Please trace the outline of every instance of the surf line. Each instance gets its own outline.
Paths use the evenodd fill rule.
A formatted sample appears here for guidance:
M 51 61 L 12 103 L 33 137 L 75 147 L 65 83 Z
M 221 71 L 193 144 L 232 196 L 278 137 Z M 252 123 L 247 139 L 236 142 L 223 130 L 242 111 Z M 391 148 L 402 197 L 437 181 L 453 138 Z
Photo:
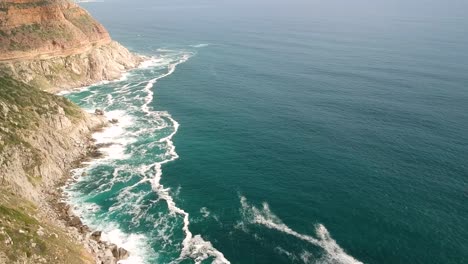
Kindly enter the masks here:
M 153 100 L 154 96 L 154 92 L 152 90 L 157 81 L 170 75 L 173 73 L 178 65 L 187 61 L 194 54 L 185 54 L 181 59 L 174 63 L 169 65 L 167 73 L 150 80 L 148 82 L 144 89 L 147 94 L 145 101 L 141 108 L 144 113 L 148 116 L 154 116 L 166 118 L 173 124 L 173 131 L 166 137 L 159 139 L 159 142 L 167 145 L 168 151 L 171 155 L 169 159 L 154 163 L 153 165 L 147 167 L 145 173 L 153 169 L 155 170 L 155 175 L 150 181 L 153 189 L 161 199 L 165 200 L 171 213 L 182 215 L 184 224 L 182 229 L 185 233 L 185 237 L 182 243 L 183 248 L 178 259 L 173 262 L 178 263 L 187 258 L 192 258 L 196 263 L 200 263 L 204 260 L 210 257 L 214 258 L 212 263 L 219 264 L 229 264 L 230 262 L 224 257 L 223 253 L 214 248 L 211 242 L 203 240 L 203 238 L 199 235 L 193 235 L 189 228 L 189 213 L 178 207 L 169 192 L 169 188 L 165 188 L 160 182 L 162 177 L 162 165 L 175 160 L 179 157 L 175 150 L 175 146 L 172 139 L 179 129 L 179 123 L 175 120 L 166 112 L 158 112 L 150 110 L 149 105 Z

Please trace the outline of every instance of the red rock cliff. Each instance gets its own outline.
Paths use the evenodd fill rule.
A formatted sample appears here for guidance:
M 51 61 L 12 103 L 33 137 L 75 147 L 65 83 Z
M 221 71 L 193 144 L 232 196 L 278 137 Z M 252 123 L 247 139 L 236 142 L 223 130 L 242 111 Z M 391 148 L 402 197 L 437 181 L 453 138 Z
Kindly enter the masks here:
M 29 59 L 39 57 L 67 56 L 84 52 L 95 46 L 100 45 L 109 44 L 111 41 L 109 34 L 103 26 L 90 16 L 88 12 L 81 8 L 76 4 L 66 0 L 0 0 L 0 60 L 8 60 Z
M 106 29 L 87 12 L 76 4 L 68 0 L 0 0 L 0 76 L 8 76 L 36 87 L 53 92 L 65 89 L 84 86 L 105 80 L 111 80 L 119 78 L 124 71 L 134 68 L 141 62 L 142 58 L 131 53 L 125 48 L 111 39 Z

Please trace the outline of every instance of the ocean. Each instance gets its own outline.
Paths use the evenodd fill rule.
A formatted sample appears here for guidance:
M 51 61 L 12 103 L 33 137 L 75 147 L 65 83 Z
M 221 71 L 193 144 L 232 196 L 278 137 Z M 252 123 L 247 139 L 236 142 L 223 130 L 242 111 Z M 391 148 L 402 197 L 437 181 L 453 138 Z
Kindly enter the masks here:
M 196 1 L 107 0 L 79 3 L 105 25 L 114 39 L 148 59 L 141 67 L 128 73 L 121 80 L 102 83 L 64 95 L 92 113 L 97 107 L 105 111 L 109 119 L 118 119 L 118 123 L 93 136 L 105 155 L 73 171 L 76 181 L 66 189 L 70 201 L 88 226 L 104 232 L 103 237 L 129 250 L 132 255 L 121 263 L 248 263 L 263 264 L 304 263 L 468 263 L 468 22 L 466 1 L 383 1 L 379 0 L 289 1 Z

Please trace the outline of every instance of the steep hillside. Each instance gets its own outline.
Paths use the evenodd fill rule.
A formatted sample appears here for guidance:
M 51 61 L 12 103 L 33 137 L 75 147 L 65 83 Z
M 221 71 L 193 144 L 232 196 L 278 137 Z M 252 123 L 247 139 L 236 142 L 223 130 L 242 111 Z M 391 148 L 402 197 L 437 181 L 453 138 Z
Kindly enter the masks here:
M 93 149 L 89 136 L 92 130 L 103 126 L 108 123 L 104 118 L 85 113 L 66 99 L 58 96 L 53 95 L 9 78 L 0 78 L 0 226 L 0 263 L 23 263 L 92 263 L 94 257 L 68 235 L 68 231 L 54 220 L 53 211 L 47 203 L 47 194 L 55 189 L 56 184 L 63 180 L 74 163 Z
M 14 192 L 33 201 L 39 201 L 40 194 L 38 190 L 41 185 L 49 187 L 54 185 L 66 174 L 74 161 L 86 154 L 89 143 L 89 133 L 95 128 L 105 124 L 105 120 L 96 116 L 92 116 L 84 112 L 65 98 L 50 94 L 8 78 L 0 78 L 0 168 L 0 180 Z
M 69 55 L 88 50 L 94 45 L 102 45 L 109 44 L 111 40 L 109 35 L 105 28 L 95 20 L 84 10 L 75 4 L 67 1 L 57 0 L 3 0 L 0 4 L 0 44 L 0 60 L 27 59 L 33 59 L 37 57 L 43 57 Z
M 141 62 L 141 58 L 132 54 L 118 43 L 112 41 L 106 29 L 86 11 L 71 1 L 65 0 L 1 0 L 0 5 L 0 74 L 12 76 L 17 79 L 44 89 L 55 91 L 59 88 L 70 88 L 87 85 L 100 81 L 119 78 L 123 71 L 136 67 Z
M 67 179 L 70 169 L 90 154 L 96 154 L 96 149 L 90 137 L 93 131 L 109 124 L 104 116 L 86 113 L 67 99 L 48 93 L 88 85 L 99 81 L 119 78 L 124 71 L 138 66 L 142 59 L 111 39 L 105 28 L 90 16 L 88 12 L 69 0 L 0 0 L 0 263 L 95 263 L 114 264 L 120 259 L 128 258 L 129 254 L 126 250 L 101 240 L 99 231 L 92 233 L 73 213 L 68 206 L 60 201 L 61 195 L 56 186 Z

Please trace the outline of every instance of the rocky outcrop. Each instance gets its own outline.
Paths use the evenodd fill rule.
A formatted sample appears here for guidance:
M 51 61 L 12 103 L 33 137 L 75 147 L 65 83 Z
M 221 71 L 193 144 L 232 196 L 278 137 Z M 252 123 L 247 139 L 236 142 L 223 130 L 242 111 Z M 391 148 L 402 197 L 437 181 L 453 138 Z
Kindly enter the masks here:
M 89 228 L 81 222 L 79 218 L 74 215 L 69 205 L 62 202 L 54 202 L 56 211 L 60 219 L 64 220 L 67 225 L 72 228 L 73 232 L 70 234 L 77 240 L 84 245 L 87 250 L 95 255 L 96 263 L 103 264 L 114 264 L 121 260 L 129 258 L 130 254 L 127 250 L 111 243 L 101 240 L 102 231 L 97 231 L 91 232 Z
M 81 53 L 97 45 L 105 45 L 110 43 L 111 39 L 105 28 L 99 23 L 91 17 L 89 13 L 71 1 L 61 0 L 2 0 L 0 3 L 0 36 L 0 60 L 23 60 L 41 58 L 48 58 L 56 56 L 67 56 L 73 54 Z
M 86 113 L 66 99 L 49 93 L 92 84 L 100 81 L 117 79 L 126 71 L 139 65 L 142 59 L 111 39 L 105 28 L 90 16 L 88 12 L 69 0 L 0 0 L 0 263 L 92 263 L 109 264 L 128 257 L 129 253 L 124 249 L 100 240 L 98 233 L 91 234 L 91 230 L 67 208 L 65 213 L 60 208 L 61 195 L 56 186 L 66 180 L 71 168 L 75 166 L 85 157 L 98 157 L 99 154 L 90 137 L 93 131 L 103 126 L 118 122 L 118 120 L 107 121 L 103 110 L 92 114 Z M 94 254 L 94 261 L 89 253 Z
M 42 202 L 41 193 L 42 189 L 51 189 L 66 176 L 76 161 L 85 156 L 92 150 L 92 142 L 90 136 L 92 131 L 109 123 L 104 117 L 86 113 L 66 99 L 39 90 L 8 78 L 0 78 L 0 179 L 7 188 L 12 192 L 31 201 L 38 203 Z
M 90 137 L 91 132 L 108 124 L 104 116 L 98 116 L 86 113 L 66 99 L 40 90 L 9 78 L 0 78 L 0 224 L 0 230 L 4 230 L 4 234 L 0 233 L 0 239 L 8 235 L 11 239 L 11 243 L 4 243 L 0 240 L 0 252 L 7 255 L 10 260 L 6 263 L 92 263 L 88 257 L 82 257 L 82 248 L 78 249 L 76 245 L 84 242 L 69 235 L 75 231 L 66 230 L 65 225 L 61 223 L 48 202 L 51 193 L 56 192 L 57 184 L 66 180 L 71 168 L 80 160 L 96 149 Z M 44 227 L 49 233 L 48 237 L 32 234 L 30 230 L 39 230 Z M 82 226 L 80 219 L 72 218 L 69 225 Z M 74 254 L 69 250 L 70 246 L 76 249 Z M 69 262 L 69 259 L 76 259 L 76 261 Z
M 117 79 L 127 70 L 136 67 L 143 59 L 131 53 L 125 48 L 111 39 L 105 28 L 88 14 L 89 13 L 74 3 L 67 0 L 1 0 L 0 5 L 0 75 L 9 76 L 42 89 L 54 92 L 60 89 L 66 89 L 89 85 L 100 81 Z
M 101 240 L 101 232 L 93 232 L 75 215 L 69 205 L 63 203 L 61 189 L 56 187 L 68 179 L 69 171 L 90 155 L 96 156 L 97 149 L 90 138 L 91 132 L 110 124 L 102 110 L 98 110 L 96 114 L 86 113 L 66 99 L 40 90 L 9 78 L 0 78 L 0 233 L 0 257 L 9 259 L 5 263 L 89 263 L 112 264 L 129 257 L 129 252 L 111 243 Z M 83 249 L 94 256 L 94 260 L 79 250 L 75 244 L 81 244 Z M 29 207 L 21 206 L 13 200 L 29 205 Z M 74 251 L 70 251 L 69 247 L 74 247 Z
M 0 63 L 0 71 L 6 75 L 22 81 L 50 92 L 54 92 L 79 87 L 87 86 L 105 80 L 114 80 L 120 78 L 125 71 L 137 67 L 142 59 L 132 54 L 125 48 L 115 41 L 109 44 L 96 47 L 86 52 L 64 57 L 54 57 L 47 59 L 31 60 L 13 61 Z

